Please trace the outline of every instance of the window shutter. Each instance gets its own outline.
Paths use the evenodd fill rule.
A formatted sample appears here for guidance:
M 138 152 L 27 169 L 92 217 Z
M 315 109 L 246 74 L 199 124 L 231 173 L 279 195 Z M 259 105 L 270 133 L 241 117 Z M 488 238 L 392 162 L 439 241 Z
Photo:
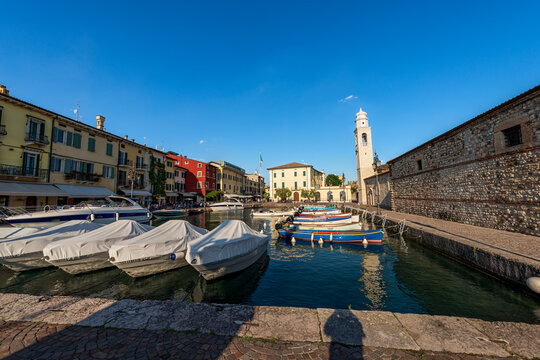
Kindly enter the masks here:
M 65 173 L 70 173 L 71 171 L 71 164 L 72 160 L 70 159 L 65 159 L 64 172 Z
M 52 141 L 55 142 L 57 142 L 57 130 L 59 130 L 55 127 L 53 127 L 52 137 Z
M 81 134 L 75 133 L 73 135 L 73 147 L 81 149 L 81 141 L 82 139 Z
M 94 165 L 95 164 L 91 163 L 89 165 L 89 172 L 90 174 L 94 174 Z
M 72 146 L 73 140 L 73 133 L 69 131 L 67 131 L 66 145 L 71 146 Z
M 26 170 L 27 166 L 27 155 L 28 155 L 25 151 L 23 154 L 23 164 L 22 162 L 23 170 L 23 174 L 26 174 L 27 168 Z
M 114 178 L 115 176 L 115 168 L 113 167 L 111 167 L 111 173 L 110 178 Z

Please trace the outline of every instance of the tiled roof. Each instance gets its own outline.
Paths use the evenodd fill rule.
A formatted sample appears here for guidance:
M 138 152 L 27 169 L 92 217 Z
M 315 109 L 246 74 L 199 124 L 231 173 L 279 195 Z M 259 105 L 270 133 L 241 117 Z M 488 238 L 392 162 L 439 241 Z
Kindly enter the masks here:
M 284 165 L 269 168 L 266 170 L 284 169 L 292 168 L 307 167 L 312 167 L 312 165 L 303 164 L 296 162 L 292 162 Z

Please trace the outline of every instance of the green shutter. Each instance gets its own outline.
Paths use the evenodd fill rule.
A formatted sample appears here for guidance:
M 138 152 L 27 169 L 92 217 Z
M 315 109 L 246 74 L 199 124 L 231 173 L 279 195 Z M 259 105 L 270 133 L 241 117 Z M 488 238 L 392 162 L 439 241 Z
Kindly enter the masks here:
M 81 147 L 81 141 L 82 139 L 81 134 L 75 133 L 73 135 L 73 147 L 80 149 Z
M 113 144 L 109 143 L 107 143 L 106 148 L 106 155 L 111 156 L 112 156 L 113 150 Z
M 52 137 L 52 141 L 55 142 L 57 142 L 57 133 L 58 129 L 55 127 L 53 127 Z
M 115 168 L 113 167 L 111 167 L 111 173 L 110 178 L 114 178 L 115 176 Z
M 67 131 L 66 144 L 68 146 L 72 146 L 73 140 L 73 133 L 69 131 Z
M 88 138 L 88 151 L 95 152 L 95 142 L 96 142 L 95 138 Z
M 93 163 L 89 163 L 89 174 L 94 174 L 94 165 Z
M 71 159 L 65 159 L 64 169 L 64 173 L 70 173 L 71 171 Z

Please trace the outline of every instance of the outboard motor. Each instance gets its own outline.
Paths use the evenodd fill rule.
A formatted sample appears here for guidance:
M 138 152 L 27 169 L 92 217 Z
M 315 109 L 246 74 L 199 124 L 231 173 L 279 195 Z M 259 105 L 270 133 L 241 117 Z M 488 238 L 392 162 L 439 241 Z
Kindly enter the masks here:
M 282 224 L 279 222 L 278 221 L 275 225 L 275 229 L 278 230 L 282 228 Z
M 288 216 L 286 220 L 288 222 L 293 222 L 294 220 L 295 219 L 291 216 Z

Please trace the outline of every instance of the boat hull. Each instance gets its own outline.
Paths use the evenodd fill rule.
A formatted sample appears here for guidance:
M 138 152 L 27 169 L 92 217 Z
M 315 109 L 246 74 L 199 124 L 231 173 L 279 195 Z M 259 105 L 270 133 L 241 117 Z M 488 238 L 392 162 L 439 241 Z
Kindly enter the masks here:
M 265 241 L 258 247 L 247 253 L 221 261 L 207 264 L 190 264 L 207 280 L 211 280 L 244 270 L 250 266 L 266 253 L 267 249 L 268 241 Z
M 0 264 L 14 271 L 20 272 L 25 271 L 43 268 L 53 266 L 49 263 L 43 259 L 43 251 L 38 252 L 28 253 L 21 255 L 17 256 L 13 256 L 0 258 Z
M 46 260 L 51 264 L 59 268 L 68 273 L 73 274 L 77 274 L 91 272 L 115 266 L 109 261 L 108 251 L 85 256 L 73 259 Z
M 242 210 L 244 209 L 243 205 L 239 205 L 233 204 L 231 205 L 213 205 L 207 206 L 214 211 L 218 212 L 221 211 L 237 211 Z
M 158 257 L 136 260 L 127 262 L 113 262 L 113 264 L 130 276 L 135 278 L 148 276 L 184 267 L 189 265 L 184 257 L 172 260 L 170 255 L 163 255 Z
M 336 225 L 341 224 L 348 224 L 355 223 L 359 222 L 359 216 L 355 215 L 351 216 L 349 215 L 347 216 L 339 217 L 317 218 L 296 218 L 293 220 L 293 224 L 298 225 L 310 226 L 311 225 L 323 225 L 332 224 Z
M 362 244 L 365 239 L 368 243 L 377 244 L 383 243 L 382 242 L 383 229 L 375 230 L 307 230 L 293 229 L 289 228 L 289 229 L 278 230 L 279 236 L 288 239 L 295 238 L 295 240 L 308 241 L 318 242 L 321 238 L 324 242 L 358 244 Z

